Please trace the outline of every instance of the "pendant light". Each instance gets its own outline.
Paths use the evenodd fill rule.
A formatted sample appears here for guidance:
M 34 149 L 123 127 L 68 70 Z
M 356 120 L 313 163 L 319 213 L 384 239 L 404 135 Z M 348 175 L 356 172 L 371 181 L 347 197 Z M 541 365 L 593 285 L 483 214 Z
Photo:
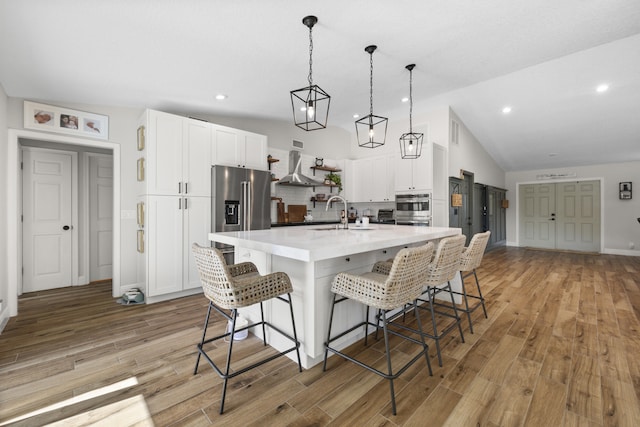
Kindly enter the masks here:
M 358 143 L 359 147 L 374 148 L 384 145 L 386 137 L 388 119 L 384 117 L 373 115 L 373 53 L 378 47 L 374 45 L 370 45 L 364 49 L 370 56 L 370 114 L 356 121 L 356 130 Z
M 405 67 L 410 73 L 410 86 L 409 100 L 410 104 L 409 127 L 409 132 L 402 134 L 399 141 L 400 143 L 401 155 L 402 159 L 415 159 L 420 157 L 421 153 L 424 133 L 413 133 L 412 128 L 412 72 L 415 67 L 415 64 L 410 64 Z
M 313 49 L 312 28 L 318 21 L 317 17 L 313 16 L 307 16 L 303 18 L 302 23 L 309 28 L 309 69 L 308 80 L 309 86 L 299 89 L 290 92 L 295 126 L 308 131 L 322 129 L 326 128 L 330 102 L 330 96 L 318 86 L 313 84 L 312 71 L 312 55 Z

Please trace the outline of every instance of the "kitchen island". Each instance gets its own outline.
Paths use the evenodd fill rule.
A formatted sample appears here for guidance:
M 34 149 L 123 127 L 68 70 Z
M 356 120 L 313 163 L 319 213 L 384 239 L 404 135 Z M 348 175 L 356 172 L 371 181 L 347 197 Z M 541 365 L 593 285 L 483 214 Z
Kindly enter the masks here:
M 333 277 L 338 273 L 344 271 L 359 273 L 370 271 L 376 261 L 392 258 L 401 248 L 420 245 L 430 241 L 436 242 L 442 238 L 461 234 L 460 228 L 428 227 L 417 227 L 376 224 L 365 228 L 352 226 L 348 230 L 338 229 L 333 226 L 310 226 L 284 227 L 266 230 L 210 233 L 210 240 L 235 246 L 235 263 L 247 261 L 254 262 L 262 275 L 278 270 L 285 272 L 291 277 L 294 289 L 293 299 L 296 328 L 301 344 L 302 366 L 308 368 L 322 361 L 324 352 L 332 294 L 330 290 Z M 334 316 L 334 333 L 363 320 L 364 306 L 351 300 L 337 306 Z M 280 301 L 271 301 L 265 304 L 265 318 L 285 330 L 292 333 L 290 317 Z M 344 347 L 363 337 L 365 331 L 359 330 L 345 336 L 337 346 Z M 284 348 L 289 344 L 276 333 L 268 336 L 268 341 L 274 348 Z M 252 320 L 259 320 L 259 306 L 240 310 L 242 315 Z M 254 330 L 255 335 L 260 336 L 262 331 Z

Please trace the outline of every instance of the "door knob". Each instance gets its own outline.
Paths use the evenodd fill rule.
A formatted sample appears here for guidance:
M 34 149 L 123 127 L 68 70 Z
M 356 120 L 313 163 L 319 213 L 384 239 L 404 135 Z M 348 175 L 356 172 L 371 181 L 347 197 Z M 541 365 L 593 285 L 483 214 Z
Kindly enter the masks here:
M 65 231 L 73 228 L 72 227 L 72 226 L 70 226 L 66 225 L 62 227 L 64 231 L 65 229 Z

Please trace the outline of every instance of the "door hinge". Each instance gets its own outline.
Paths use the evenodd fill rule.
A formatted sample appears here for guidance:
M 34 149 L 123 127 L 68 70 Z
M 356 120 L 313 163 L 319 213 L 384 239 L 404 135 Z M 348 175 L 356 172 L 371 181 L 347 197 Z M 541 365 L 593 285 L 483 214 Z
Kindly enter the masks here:
M 20 169 L 23 170 L 23 162 L 21 162 L 20 165 Z
M 24 276 L 24 267 L 22 267 L 21 272 L 22 276 Z
M 23 222 L 23 216 L 21 213 L 21 217 L 20 221 Z

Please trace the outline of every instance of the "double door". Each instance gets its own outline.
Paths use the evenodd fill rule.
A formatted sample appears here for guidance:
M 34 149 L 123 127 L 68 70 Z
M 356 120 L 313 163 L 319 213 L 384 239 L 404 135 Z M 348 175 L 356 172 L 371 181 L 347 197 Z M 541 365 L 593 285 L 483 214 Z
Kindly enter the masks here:
M 519 215 L 519 230 L 520 246 L 524 246 L 549 249 L 556 249 L 595 252 L 600 252 L 600 220 L 600 180 L 586 181 L 520 185 Z

